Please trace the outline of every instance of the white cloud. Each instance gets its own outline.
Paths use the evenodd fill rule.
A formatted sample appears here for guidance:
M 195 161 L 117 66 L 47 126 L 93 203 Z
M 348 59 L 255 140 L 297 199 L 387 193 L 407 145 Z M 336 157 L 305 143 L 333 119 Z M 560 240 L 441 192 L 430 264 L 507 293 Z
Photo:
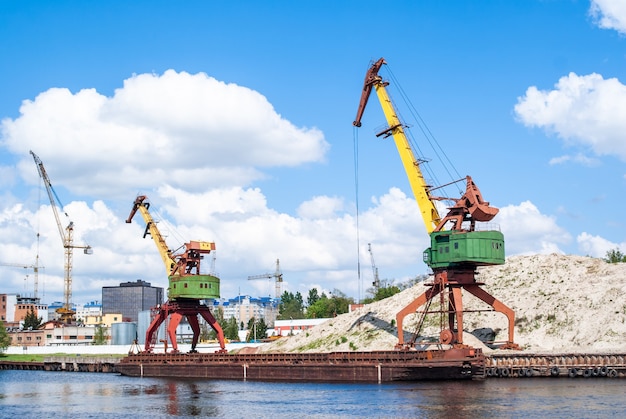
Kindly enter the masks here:
M 570 146 L 577 146 L 585 150 L 589 149 L 597 155 L 614 155 L 626 162 L 626 144 L 622 134 L 626 129 L 626 87 L 615 78 L 605 79 L 600 74 L 581 76 L 571 73 L 559 80 L 554 89 L 549 91 L 541 90 L 534 86 L 528 88 L 524 97 L 520 97 L 514 109 L 518 119 L 527 126 L 540 128 L 554 133 Z M 583 158 L 578 160 L 589 161 L 589 157 Z
M 549 162 L 550 165 L 555 165 L 564 164 L 568 162 L 572 162 L 580 164 L 584 166 L 591 167 L 598 166 L 601 162 L 597 159 L 586 156 L 581 153 L 578 153 L 574 155 L 565 155 L 557 157 L 551 158 Z
M 333 216 L 338 211 L 343 210 L 343 201 L 341 198 L 324 196 L 317 196 L 310 200 L 302 203 L 298 208 L 297 212 L 300 217 L 312 219 L 317 218 L 325 218 Z
M 598 26 L 605 29 L 614 29 L 622 34 L 626 34 L 626 3 L 622 0 L 591 0 L 590 14 Z
M 215 186 L 245 185 L 264 176 L 260 168 L 294 166 L 306 163 L 323 161 L 329 146 L 318 129 L 297 127 L 281 116 L 261 94 L 245 87 L 221 82 L 202 73 L 194 75 L 170 70 L 161 75 L 147 74 L 136 75 L 126 80 L 122 88 L 117 89 L 113 97 L 105 97 L 93 89 L 85 89 L 73 94 L 68 89 L 54 88 L 41 93 L 32 101 L 24 101 L 20 109 L 20 118 L 2 120 L 2 144 L 12 152 L 26 156 L 20 165 L 23 177 L 35 184 L 36 178 L 28 151 L 32 149 L 44 162 L 49 173 L 54 173 L 54 182 L 62 184 L 74 192 L 101 198 L 120 197 L 163 184 L 195 191 L 203 191 Z
M 553 217 L 542 214 L 534 204 L 529 201 L 525 201 L 518 205 L 509 205 L 501 208 L 494 221 L 500 224 L 505 238 L 506 255 L 532 254 L 539 253 L 563 253 L 559 247 L 568 244 L 571 240 L 570 234 L 558 225 Z
M 222 279 L 222 296 L 230 297 L 254 288 L 265 296 L 272 287 L 262 281 L 247 281 L 248 276 L 270 271 L 276 259 L 280 259 L 284 277 L 284 289 L 305 292 L 314 284 L 325 290 L 339 289 L 348 295 L 357 296 L 359 281 L 357 273 L 357 258 L 361 261 L 363 283 L 370 284 L 368 243 L 373 243 L 382 277 L 401 281 L 425 272 L 421 254 L 428 245 L 428 237 L 420 220 L 416 202 L 394 187 L 387 194 L 372 200 L 373 204 L 360 215 L 360 247 L 357 247 L 356 219 L 337 198 L 320 196 L 313 198 L 300 208 L 308 217 L 297 217 L 278 212 L 267 207 L 266 200 L 260 190 L 240 187 L 216 189 L 203 193 L 194 193 L 163 186 L 153 196 L 150 209 L 167 241 L 169 247 L 174 248 L 189 240 L 207 240 L 216 242 L 216 267 Z M 88 256 L 77 250 L 74 257 L 73 283 L 74 301 L 87 301 L 98 298 L 102 286 L 143 279 L 157 286 L 166 287 L 165 269 L 151 237 L 143 238 L 145 224 L 139 215 L 129 225 L 124 222 L 132 206 L 132 196 L 125 211 L 117 216 L 104 202 L 96 201 L 91 207 L 83 202 L 71 202 L 65 207 L 75 224 L 75 244 L 87 243 L 93 247 L 93 254 Z M 21 206 L 5 207 L 0 213 L 1 252 L 29 263 L 37 252 L 34 238 L 38 230 L 41 234 L 39 251 L 42 265 L 46 266 L 45 286 L 47 301 L 62 301 L 63 279 L 63 248 L 50 206 L 44 205 L 37 213 L 30 213 Z M 7 292 L 24 292 L 23 279 L 19 270 L 5 284 Z
M 578 247 L 582 254 L 588 255 L 594 257 L 606 257 L 607 251 L 614 249 L 626 249 L 626 242 L 618 243 L 613 243 L 599 236 L 594 236 L 584 232 L 577 236 Z

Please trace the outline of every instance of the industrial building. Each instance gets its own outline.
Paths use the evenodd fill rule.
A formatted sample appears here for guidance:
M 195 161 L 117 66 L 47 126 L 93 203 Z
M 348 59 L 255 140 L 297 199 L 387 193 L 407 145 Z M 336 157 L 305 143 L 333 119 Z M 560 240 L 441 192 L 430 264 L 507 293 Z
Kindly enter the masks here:
M 148 310 L 164 302 L 163 295 L 163 288 L 159 287 L 152 287 L 151 284 L 142 280 L 138 280 L 135 282 L 128 282 L 122 283 L 118 286 L 108 286 L 102 288 L 102 314 L 121 313 L 124 322 L 137 322 L 139 312 Z

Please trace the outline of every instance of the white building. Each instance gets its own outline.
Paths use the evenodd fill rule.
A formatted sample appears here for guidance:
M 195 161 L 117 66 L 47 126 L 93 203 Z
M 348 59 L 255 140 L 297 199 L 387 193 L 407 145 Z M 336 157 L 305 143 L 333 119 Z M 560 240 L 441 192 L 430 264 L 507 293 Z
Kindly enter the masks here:
M 102 316 L 102 304 L 98 301 L 92 301 L 81 306 L 75 306 L 76 313 L 75 317 L 77 321 L 85 321 L 88 316 Z
M 226 321 L 233 316 L 237 321 L 238 326 L 243 322 L 245 328 L 252 317 L 257 320 L 262 319 L 269 328 L 273 325 L 278 315 L 280 299 L 265 297 L 257 298 L 249 296 L 240 296 L 226 300 L 227 299 L 214 300 L 214 304 L 213 309 L 215 310 L 219 308 L 223 309 L 223 316 Z

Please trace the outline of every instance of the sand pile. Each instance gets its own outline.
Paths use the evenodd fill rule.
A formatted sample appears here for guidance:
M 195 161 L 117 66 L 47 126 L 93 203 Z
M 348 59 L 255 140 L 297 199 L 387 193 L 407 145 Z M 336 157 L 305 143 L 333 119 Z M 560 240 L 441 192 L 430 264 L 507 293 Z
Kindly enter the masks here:
M 484 283 L 483 288 L 514 311 L 516 316 L 515 342 L 525 350 L 540 352 L 626 352 L 626 263 L 610 264 L 596 258 L 550 254 L 546 255 L 520 256 L 509 257 L 504 265 L 481 268 L 478 281 Z M 341 315 L 298 335 L 287 337 L 262 347 L 261 351 L 293 352 L 371 351 L 393 349 L 397 341 L 395 322 L 396 313 L 426 290 L 424 284 L 419 284 L 387 299 L 367 305 L 351 313 Z M 492 312 L 477 312 L 464 314 L 464 343 L 490 350 L 469 333 L 482 328 L 490 328 L 497 332 L 496 340 L 506 341 L 508 322 L 503 314 Z M 468 293 L 464 293 L 463 300 L 466 310 L 489 309 L 485 304 Z M 439 332 L 438 320 L 430 315 L 420 335 L 436 337 Z M 417 327 L 418 315 L 406 317 L 404 324 L 406 342 Z

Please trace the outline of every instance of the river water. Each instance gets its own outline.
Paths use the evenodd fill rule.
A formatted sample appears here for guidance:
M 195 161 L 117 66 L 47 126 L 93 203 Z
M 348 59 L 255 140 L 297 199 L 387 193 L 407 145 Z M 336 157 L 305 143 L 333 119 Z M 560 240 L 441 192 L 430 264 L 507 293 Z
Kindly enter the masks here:
M 126 377 L 108 373 L 53 372 L 40 371 L 0 371 L 0 418 L 42 418 L 55 416 L 61 418 L 152 418 L 185 417 L 301 419 L 308 418 L 467 418 L 626 418 L 626 380 L 602 378 L 525 378 L 491 379 L 480 382 L 426 382 L 391 384 L 364 384 L 276 383 L 228 381 L 182 380 Z

